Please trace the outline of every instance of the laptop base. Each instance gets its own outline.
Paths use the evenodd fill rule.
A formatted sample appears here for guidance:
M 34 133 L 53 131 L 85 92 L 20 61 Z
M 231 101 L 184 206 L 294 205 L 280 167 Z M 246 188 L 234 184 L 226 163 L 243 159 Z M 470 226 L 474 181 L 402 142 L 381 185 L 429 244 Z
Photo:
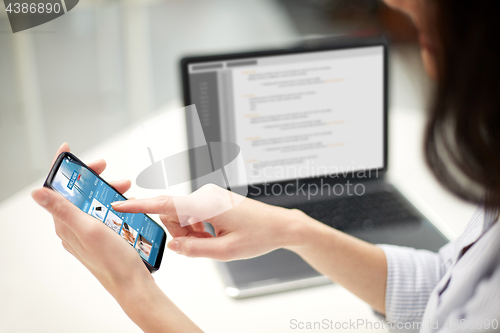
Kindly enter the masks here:
M 256 258 L 226 262 L 216 262 L 226 287 L 226 295 L 235 298 L 243 298 L 297 289 L 331 283 L 327 277 L 321 275 L 296 254 L 285 249 L 280 249 Z M 345 232 L 353 236 L 374 244 L 387 244 L 411 247 L 436 252 L 449 241 L 441 232 L 420 213 L 391 185 L 383 181 L 367 184 L 367 193 L 373 193 L 377 191 L 392 191 L 403 201 L 414 209 L 420 217 L 417 221 L 410 223 L 395 223 L 385 226 L 380 226 L 370 230 L 362 230 L 358 229 Z M 295 199 L 280 197 L 269 197 L 261 201 L 273 201 L 276 205 L 277 201 L 285 200 L 289 203 L 280 205 L 290 208 L 296 208 Z M 311 200 L 320 202 L 324 202 L 325 198 L 318 197 Z M 298 198 L 296 202 L 304 202 L 302 198 Z M 339 200 L 339 198 L 332 198 L 331 201 Z

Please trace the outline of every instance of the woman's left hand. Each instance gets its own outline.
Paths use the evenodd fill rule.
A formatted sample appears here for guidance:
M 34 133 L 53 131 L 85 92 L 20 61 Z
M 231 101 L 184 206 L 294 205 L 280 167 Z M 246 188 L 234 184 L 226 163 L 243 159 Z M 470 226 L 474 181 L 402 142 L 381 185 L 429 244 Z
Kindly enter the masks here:
M 153 278 L 135 249 L 116 233 L 100 221 L 82 211 L 61 195 L 52 190 L 45 188 L 33 190 L 32 195 L 36 202 L 49 211 L 53 217 L 57 235 L 61 238 L 64 248 L 79 260 L 100 282 L 117 301 L 128 316 L 145 332 L 197 332 L 201 331 L 181 310 L 177 308 L 155 283 Z M 121 193 L 126 192 L 131 186 L 130 181 L 110 182 L 113 187 Z M 103 172 L 106 166 L 104 160 L 99 160 L 87 165 L 99 174 Z M 56 158 L 60 153 L 69 151 L 68 144 L 63 144 L 56 153 Z M 137 308 L 137 303 L 148 304 Z
M 126 287 L 142 280 L 153 280 L 148 270 L 135 250 L 120 236 L 95 218 L 85 213 L 75 206 L 71 202 L 55 191 L 45 188 L 38 188 L 31 193 L 34 200 L 52 214 L 54 221 L 56 233 L 62 241 L 63 247 L 84 264 L 109 292 L 117 299 L 122 296 L 122 290 L 126 290 Z M 111 182 L 111 185 L 121 193 L 125 193 L 131 186 L 131 181 L 126 181 Z M 99 160 L 87 165 L 99 174 L 104 171 L 106 164 L 104 160 Z M 69 152 L 68 144 L 63 144 L 56 153 L 56 157 L 63 152 Z

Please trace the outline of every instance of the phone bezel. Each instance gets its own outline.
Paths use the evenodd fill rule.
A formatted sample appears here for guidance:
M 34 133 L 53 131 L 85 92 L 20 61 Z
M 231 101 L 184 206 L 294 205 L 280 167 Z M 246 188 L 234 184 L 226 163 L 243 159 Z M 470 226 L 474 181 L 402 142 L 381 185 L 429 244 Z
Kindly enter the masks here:
M 51 169 L 43 185 L 44 187 L 49 188 L 60 194 L 60 193 L 53 188 L 52 183 L 57 172 L 64 158 L 69 157 L 72 161 L 81 166 L 87 169 L 107 185 L 118 193 L 124 200 L 128 200 L 124 195 L 120 193 L 111 185 L 107 182 L 89 167 L 79 159 L 73 154 L 69 152 L 63 152 L 58 156 Z M 154 223 L 158 225 L 163 231 L 163 236 L 157 258 L 154 266 L 147 261 L 141 257 L 141 258 L 150 272 L 152 273 L 158 270 L 161 264 L 162 260 L 167 237 L 166 233 L 160 225 L 150 217 L 146 214 L 144 214 Z

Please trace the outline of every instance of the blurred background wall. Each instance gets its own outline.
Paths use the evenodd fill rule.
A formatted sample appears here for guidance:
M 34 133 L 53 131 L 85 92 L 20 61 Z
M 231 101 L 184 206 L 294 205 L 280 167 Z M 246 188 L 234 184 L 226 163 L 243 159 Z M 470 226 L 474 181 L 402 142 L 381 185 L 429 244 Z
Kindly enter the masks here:
M 24 187 L 45 176 L 54 152 L 64 140 L 78 153 L 97 145 L 123 127 L 144 117 L 172 101 L 181 99 L 178 65 L 180 58 L 185 55 L 242 51 L 258 49 L 287 47 L 306 38 L 348 34 L 361 35 L 382 32 L 388 33 L 394 43 L 391 59 L 391 108 L 421 111 L 425 109 L 431 85 L 424 75 L 413 30 L 407 18 L 391 11 L 378 0 L 107 0 L 81 0 L 77 7 L 67 14 L 53 21 L 26 31 L 13 34 L 4 10 L 0 13 L 0 202 Z

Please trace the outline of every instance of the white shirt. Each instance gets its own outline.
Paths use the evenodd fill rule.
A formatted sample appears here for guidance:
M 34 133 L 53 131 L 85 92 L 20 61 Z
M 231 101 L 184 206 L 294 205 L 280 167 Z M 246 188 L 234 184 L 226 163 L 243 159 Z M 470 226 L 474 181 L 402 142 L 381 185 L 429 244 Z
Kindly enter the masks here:
M 495 223 L 496 217 L 479 208 L 471 219 L 461 237 L 443 246 L 437 254 L 429 251 L 388 245 L 379 245 L 384 251 L 387 259 L 388 269 L 386 292 L 386 311 L 385 320 L 393 331 L 410 332 L 437 332 L 441 333 L 472 332 L 500 332 L 500 223 Z M 472 246 L 463 255 L 463 249 L 472 244 Z

